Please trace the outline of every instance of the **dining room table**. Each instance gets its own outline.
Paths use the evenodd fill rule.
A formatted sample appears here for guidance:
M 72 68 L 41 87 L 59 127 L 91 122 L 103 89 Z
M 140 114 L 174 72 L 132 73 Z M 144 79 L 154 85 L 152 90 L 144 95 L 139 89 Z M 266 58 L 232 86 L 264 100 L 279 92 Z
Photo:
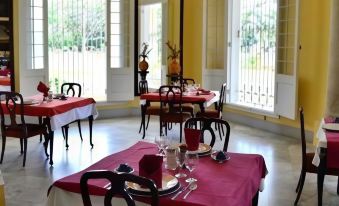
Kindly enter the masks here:
M 256 154 L 245 154 L 228 152 L 229 159 L 222 163 L 212 159 L 210 155 L 201 156 L 195 170 L 189 175 L 197 179 L 197 188 L 188 195 L 186 199 L 183 198 L 188 190 L 181 193 L 174 200 L 173 198 L 181 188 L 187 187 L 188 183 L 185 182 L 185 178 L 178 178 L 179 189 L 160 195 L 159 205 L 164 206 L 171 206 L 175 205 L 186 206 L 218 206 L 222 205 L 235 206 L 249 206 L 258 204 L 259 192 L 264 189 L 264 180 L 267 173 L 267 170 L 263 156 Z M 158 154 L 158 149 L 157 145 L 149 142 L 140 141 L 127 149 L 110 155 L 104 158 L 85 169 L 74 174 L 69 175 L 54 182 L 49 188 L 46 206 L 64 206 L 69 205 L 78 206 L 83 205 L 81 196 L 80 181 L 81 176 L 88 171 L 95 170 L 108 170 L 113 171 L 117 169 L 120 164 L 127 164 L 134 169 L 133 174 L 139 175 L 139 162 L 145 154 Z M 108 180 L 90 180 L 88 183 L 92 205 L 103 206 L 104 196 L 109 189 Z M 140 195 L 133 195 L 137 206 L 149 205 L 149 197 Z M 125 205 L 124 200 L 118 197 L 112 199 L 114 206 Z M 175 178 L 173 170 L 166 170 L 163 164 L 162 171 L 164 176 L 168 175 Z M 126 183 L 127 190 L 130 184 Z
M 202 90 L 206 92 L 199 91 L 185 92 L 182 93 L 182 103 L 187 103 L 199 105 L 200 111 L 204 112 L 205 108 L 206 108 L 218 102 L 220 97 L 220 92 L 218 91 L 212 91 Z M 143 135 L 142 139 L 144 139 L 145 135 L 146 125 L 145 127 L 146 110 L 148 105 L 152 102 L 160 102 L 160 99 L 159 92 L 155 91 L 156 92 L 151 92 L 143 94 L 140 96 L 141 116 L 142 120 L 141 121 L 143 131 Z
M 92 135 L 92 131 L 93 121 L 98 115 L 96 107 L 96 103 L 93 98 L 81 97 L 77 97 L 55 98 L 48 101 L 44 100 L 42 93 L 34 96 L 24 97 L 24 115 L 26 116 L 43 118 L 46 122 L 48 130 L 48 139 L 44 142 L 46 149 L 49 145 L 50 152 L 49 157 L 49 164 L 53 166 L 53 151 L 54 135 L 54 131 L 76 120 L 88 118 L 89 124 L 89 134 L 90 144 L 93 149 Z
M 317 182 L 318 202 L 318 206 L 322 206 L 323 189 L 323 185 L 326 172 L 327 168 L 336 169 L 339 171 L 339 158 L 338 160 L 339 152 L 339 123 L 333 122 L 336 120 L 332 118 L 323 118 L 319 126 L 318 130 L 315 136 L 316 138 L 317 144 L 314 157 L 312 163 L 318 168 L 317 173 Z

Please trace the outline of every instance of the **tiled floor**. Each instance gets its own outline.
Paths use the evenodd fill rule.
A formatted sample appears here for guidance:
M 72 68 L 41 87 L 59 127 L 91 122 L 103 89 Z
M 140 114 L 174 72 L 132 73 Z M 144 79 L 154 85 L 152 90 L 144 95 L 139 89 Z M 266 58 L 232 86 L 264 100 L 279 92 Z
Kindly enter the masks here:
M 43 151 L 43 147 L 38 137 L 30 139 L 28 143 L 28 153 L 26 167 L 22 169 L 22 157 L 19 153 L 19 141 L 17 140 L 8 138 L 5 154 L 4 161 L 0 168 L 4 176 L 6 197 L 7 206 L 39 206 L 44 205 L 48 188 L 52 183 L 55 180 L 83 169 L 95 162 L 108 155 L 127 148 L 140 140 L 141 136 L 138 132 L 140 121 L 140 117 L 133 117 L 129 118 L 119 118 L 107 120 L 101 120 L 95 121 L 94 130 L 94 149 L 90 149 L 88 138 L 88 131 L 87 122 L 82 122 L 84 141 L 81 143 L 76 126 L 70 129 L 70 136 L 69 141 L 70 147 L 68 151 L 65 150 L 64 142 L 60 130 L 55 133 L 54 160 L 54 166 L 50 167 Z M 294 191 L 299 176 L 301 155 L 299 140 L 236 124 L 231 123 L 231 134 L 229 147 L 229 151 L 247 153 L 257 153 L 264 156 L 269 171 L 265 183 L 265 190 L 260 194 L 259 201 L 259 205 L 266 206 L 288 206 L 293 204 L 296 195 Z M 317 206 L 316 175 L 308 174 L 306 178 L 304 189 L 298 205 Z M 336 189 L 337 177 L 326 177 L 324 189 L 324 205 L 339 205 L 339 196 L 336 195 Z M 153 141 L 154 136 L 158 135 L 158 122 L 154 117 L 150 124 L 146 137 L 146 141 Z M 168 135 L 173 138 L 178 131 L 178 126 L 174 126 L 175 130 Z

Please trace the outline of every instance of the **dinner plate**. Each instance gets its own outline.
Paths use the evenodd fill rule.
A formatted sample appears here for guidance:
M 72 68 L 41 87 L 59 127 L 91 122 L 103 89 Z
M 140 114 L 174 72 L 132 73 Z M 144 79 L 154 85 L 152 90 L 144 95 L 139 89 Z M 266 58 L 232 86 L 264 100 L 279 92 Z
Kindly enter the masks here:
M 211 153 L 211 158 L 219 163 L 222 163 L 226 161 L 230 160 L 230 156 L 226 153 L 228 152 L 224 152 L 224 153 L 226 157 L 227 158 L 223 160 L 219 160 L 216 158 L 219 151 L 215 151 Z
M 329 131 L 334 131 L 339 132 L 339 124 L 337 123 L 327 123 L 323 124 L 322 128 Z
M 162 188 L 158 188 L 159 196 L 171 194 L 175 192 L 180 188 L 180 184 L 177 178 L 176 177 L 169 174 L 163 174 L 162 179 Z M 141 196 L 150 196 L 151 194 L 150 190 L 148 188 L 144 188 L 139 185 L 140 184 L 130 182 L 126 182 L 126 186 L 129 191 L 134 195 Z
M 194 151 L 190 151 L 190 153 L 198 153 L 199 156 L 205 156 L 210 154 L 211 150 L 212 149 L 210 145 L 203 143 L 199 143 L 199 147 L 198 150 Z
M 23 104 L 26 105 L 30 105 L 39 103 L 39 101 L 34 99 L 23 99 Z

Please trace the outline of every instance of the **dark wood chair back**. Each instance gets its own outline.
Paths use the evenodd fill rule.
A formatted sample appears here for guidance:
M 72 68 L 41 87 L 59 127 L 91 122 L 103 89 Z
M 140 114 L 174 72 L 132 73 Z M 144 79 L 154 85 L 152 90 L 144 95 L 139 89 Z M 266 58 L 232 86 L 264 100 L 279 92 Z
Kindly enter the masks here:
M 230 133 L 230 126 L 228 122 L 224 120 L 217 118 L 216 118 L 215 118 L 195 117 L 197 118 L 192 118 L 188 119 L 185 123 L 185 128 L 191 128 L 195 127 L 195 129 L 197 129 L 199 124 L 202 133 L 200 142 L 204 143 L 204 137 L 205 131 L 209 131 L 211 135 L 211 139 L 210 146 L 213 147 L 215 143 L 216 137 L 214 128 L 212 128 L 212 123 L 217 124 L 221 126 L 226 128 L 226 132 L 224 134 L 222 138 L 224 141 L 223 151 L 227 151 L 229 141 Z
M 6 134 L 5 129 L 10 128 L 14 129 L 17 128 L 23 129 L 21 128 L 25 127 L 24 110 L 23 98 L 21 94 L 14 92 L 0 92 L 0 99 L 5 102 L 2 104 L 0 108 L 1 118 L 1 129 L 3 134 Z M 10 122 L 6 122 L 5 119 L 5 111 L 9 113 Z M 20 118 L 16 119 L 18 115 Z M 20 122 L 17 121 L 20 120 Z M 27 133 L 27 131 L 24 132 Z
M 182 78 L 182 85 L 185 85 L 183 84 L 187 85 L 191 84 L 195 84 L 195 80 L 191 78 Z
M 160 104 L 160 117 L 162 113 L 167 113 L 165 114 L 172 113 L 178 113 L 182 114 L 182 90 L 180 86 L 175 86 L 165 85 L 167 86 L 162 86 L 159 88 Z
M 307 160 L 306 153 L 307 152 L 306 149 L 306 138 L 305 134 L 304 119 L 304 112 L 302 107 L 300 107 L 299 110 L 300 120 L 301 138 L 302 154 L 302 168 L 306 169 Z
M 145 94 L 149 92 L 148 88 L 148 84 L 147 80 L 142 80 L 140 81 L 139 82 L 139 90 L 140 94 Z
M 223 83 L 221 87 L 220 94 L 220 98 L 216 109 L 217 109 L 220 114 L 223 110 L 223 106 L 225 102 L 226 96 L 226 91 L 227 87 L 226 83 Z
M 119 195 L 125 200 L 128 206 L 136 206 L 133 198 L 129 192 L 125 185 L 126 182 L 131 182 L 136 183 L 150 189 L 151 193 L 151 206 L 158 206 L 159 198 L 158 191 L 153 181 L 149 179 L 131 174 L 118 174 L 111 171 L 103 170 L 101 171 L 90 171 L 83 174 L 80 180 L 80 185 L 82 198 L 84 206 L 92 206 L 88 186 L 88 180 L 93 179 L 106 179 L 111 183 L 111 187 L 106 193 L 104 199 L 104 206 L 112 206 L 111 200 L 114 196 Z
M 81 97 L 82 89 L 81 85 L 78 83 L 63 83 L 61 87 L 61 93 L 63 93 L 67 95 L 71 96 L 75 97 L 73 96 Z

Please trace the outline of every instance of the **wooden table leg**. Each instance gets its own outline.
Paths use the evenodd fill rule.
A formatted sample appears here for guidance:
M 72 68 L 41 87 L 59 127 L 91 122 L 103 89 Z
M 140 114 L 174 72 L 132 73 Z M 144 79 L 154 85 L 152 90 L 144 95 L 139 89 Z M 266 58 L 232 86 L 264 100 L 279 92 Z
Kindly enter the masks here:
M 50 160 L 49 162 L 52 167 L 53 163 L 53 151 L 54 135 L 54 131 L 52 131 L 50 122 L 50 118 L 48 117 L 46 117 L 46 122 L 48 130 L 49 141 L 47 141 L 51 144 L 49 145 L 50 147 Z M 48 142 L 46 146 L 47 148 L 48 144 Z
M 199 105 L 201 113 L 204 113 L 205 112 L 205 108 L 203 103 L 199 103 Z
M 321 148 L 320 155 L 319 153 L 320 159 L 320 163 L 318 167 L 317 180 L 318 198 L 318 206 L 322 206 L 322 201 L 323 189 L 323 185 L 324 179 L 326 172 L 326 166 L 327 162 L 326 157 L 326 150 L 325 148 Z
M 145 105 L 141 105 L 141 113 L 142 121 L 141 119 L 142 124 L 141 122 L 142 126 L 143 134 L 142 139 L 146 138 L 145 137 L 145 129 L 146 131 L 145 126 L 145 115 L 147 106 Z
M 92 134 L 93 120 L 93 115 L 90 115 L 88 118 L 89 122 L 89 126 L 90 138 L 90 143 L 92 149 L 94 145 L 93 146 L 92 139 Z

